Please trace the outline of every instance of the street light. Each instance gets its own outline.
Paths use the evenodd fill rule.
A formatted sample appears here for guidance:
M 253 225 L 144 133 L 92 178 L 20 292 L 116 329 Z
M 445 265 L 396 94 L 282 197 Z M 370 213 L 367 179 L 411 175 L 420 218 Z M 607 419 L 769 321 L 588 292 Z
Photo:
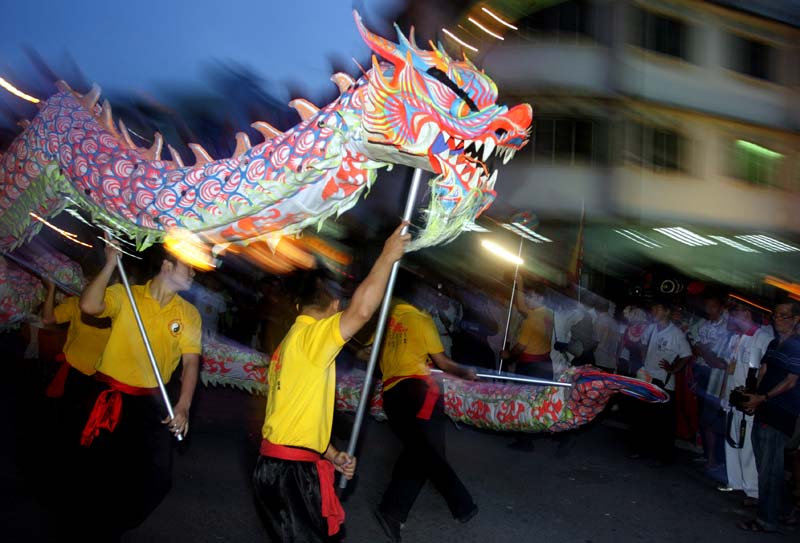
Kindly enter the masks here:
M 524 264 L 523 260 L 520 256 L 516 256 L 504 248 L 495 243 L 488 240 L 482 240 L 481 245 L 492 253 L 517 266 Z M 521 255 L 522 240 L 520 240 L 520 253 Z

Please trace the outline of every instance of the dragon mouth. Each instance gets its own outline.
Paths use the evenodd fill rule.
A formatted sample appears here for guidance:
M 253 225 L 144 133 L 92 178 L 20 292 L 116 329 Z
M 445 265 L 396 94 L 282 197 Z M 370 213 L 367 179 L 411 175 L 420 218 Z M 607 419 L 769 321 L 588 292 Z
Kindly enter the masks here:
M 481 139 L 462 139 L 444 132 L 440 132 L 429 149 L 428 156 L 434 172 L 449 177 L 456 177 L 465 187 L 492 189 L 497 177 L 497 171 L 494 167 L 497 158 L 502 160 L 502 164 L 507 164 L 518 150 L 514 147 L 499 145 L 496 139 L 490 134 Z

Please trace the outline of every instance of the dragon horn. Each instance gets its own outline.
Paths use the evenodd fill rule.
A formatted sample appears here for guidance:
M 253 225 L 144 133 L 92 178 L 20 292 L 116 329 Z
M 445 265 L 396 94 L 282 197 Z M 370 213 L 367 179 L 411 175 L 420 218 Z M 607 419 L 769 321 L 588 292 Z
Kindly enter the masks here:
M 416 42 L 415 37 L 415 27 L 412 25 L 410 28 L 409 33 L 408 40 L 415 49 L 419 49 L 419 47 Z
M 213 162 L 212 158 L 206 150 L 200 145 L 196 143 L 189 143 L 188 145 L 195 157 L 196 161 L 195 166 L 198 166 Z
M 252 147 L 250 140 L 246 133 L 242 132 L 237 132 L 235 138 L 237 143 L 232 158 L 238 157 L 247 151 Z
M 347 74 L 342 72 L 338 72 L 332 75 L 331 79 L 337 86 L 341 95 L 345 92 L 355 83 L 354 79 Z
M 256 130 L 264 136 L 266 141 L 276 138 L 282 135 L 284 133 L 277 129 L 268 123 L 263 121 L 258 121 L 251 124 L 250 126 Z
M 359 32 L 367 45 L 373 52 L 396 65 L 404 64 L 405 58 L 398 51 L 398 46 L 392 42 L 369 31 L 364 25 L 361 17 L 358 11 L 354 10 L 354 19 Z
M 310 102 L 301 98 L 290 101 L 288 105 L 297 111 L 303 121 L 307 120 L 315 115 L 319 112 L 319 108 Z

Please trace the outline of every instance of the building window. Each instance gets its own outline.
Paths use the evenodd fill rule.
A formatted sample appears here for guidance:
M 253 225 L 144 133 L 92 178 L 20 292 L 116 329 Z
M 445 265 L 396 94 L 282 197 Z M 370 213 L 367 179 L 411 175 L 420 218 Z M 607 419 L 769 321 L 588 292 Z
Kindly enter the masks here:
M 746 140 L 736 140 L 733 145 L 733 152 L 729 172 L 732 177 L 746 181 L 757 186 L 765 186 L 776 185 L 779 166 L 784 155 Z
M 635 7 L 632 12 L 630 37 L 632 43 L 646 49 L 665 55 L 688 60 L 688 28 L 681 20 L 651 12 Z
M 570 164 L 607 165 L 609 156 L 608 123 L 599 119 L 573 118 L 545 118 L 534 120 L 534 137 L 533 146 L 535 163 L 542 164 L 565 163 Z
M 532 12 L 518 21 L 520 34 L 532 40 L 543 39 L 554 40 L 560 42 L 574 42 L 580 37 L 590 37 L 590 29 L 591 7 L 587 1 L 567 1 L 559 4 Z
M 739 36 L 732 35 L 730 52 L 729 67 L 738 72 L 752 77 L 769 81 L 775 81 L 772 68 L 772 64 L 776 52 L 774 48 L 762 42 L 752 40 Z
M 669 172 L 682 171 L 686 173 L 689 169 L 688 142 L 680 133 L 667 129 L 643 125 L 639 123 L 627 123 L 626 128 L 625 162 L 659 172 Z

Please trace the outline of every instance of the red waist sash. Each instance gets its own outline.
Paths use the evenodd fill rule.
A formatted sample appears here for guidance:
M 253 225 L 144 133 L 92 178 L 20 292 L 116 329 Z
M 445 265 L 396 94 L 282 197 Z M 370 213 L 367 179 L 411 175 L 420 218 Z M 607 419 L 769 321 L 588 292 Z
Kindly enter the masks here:
M 47 397 L 54 398 L 59 398 L 63 397 L 64 393 L 66 379 L 69 373 L 70 366 L 67 361 L 64 353 L 62 352 L 57 355 L 55 360 L 59 363 L 59 368 L 48 386 L 45 393 Z
M 147 388 L 131 386 L 118 381 L 107 375 L 97 372 L 94 375 L 95 379 L 107 384 L 110 388 L 101 392 L 97 398 L 82 433 L 80 441 L 81 445 L 88 447 L 104 428 L 113 433 L 120 419 L 122 407 L 122 394 L 138 396 L 154 395 L 158 393 L 158 388 Z
M 521 363 L 532 363 L 551 362 L 550 353 L 536 354 L 523 353 L 520 356 L 518 362 Z
M 396 376 L 383 381 L 383 385 L 384 389 L 394 383 L 407 379 L 419 379 L 425 381 L 428 386 L 425 398 L 422 406 L 415 417 L 424 420 L 430 420 L 433 410 L 440 395 L 439 386 L 435 379 L 429 375 L 409 375 L 407 376 Z
M 334 489 L 334 481 L 335 469 L 333 463 L 323 457 L 319 453 L 305 449 L 274 444 L 263 438 L 260 448 L 261 455 L 284 460 L 315 463 L 319 475 L 322 516 L 327 519 L 329 537 L 336 534 L 345 518 L 345 512 Z

